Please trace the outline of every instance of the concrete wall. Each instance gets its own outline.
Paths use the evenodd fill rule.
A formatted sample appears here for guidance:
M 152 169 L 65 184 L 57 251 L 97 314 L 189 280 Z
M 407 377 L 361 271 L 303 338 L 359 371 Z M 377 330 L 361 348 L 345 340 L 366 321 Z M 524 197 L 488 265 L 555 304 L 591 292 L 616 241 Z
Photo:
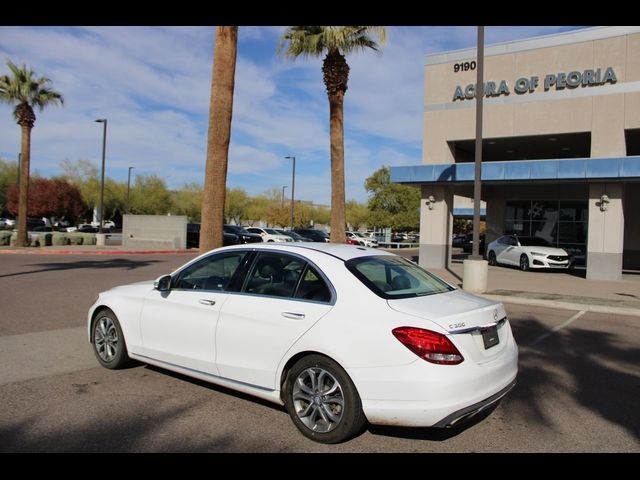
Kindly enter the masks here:
M 451 238 L 453 213 L 453 192 L 451 187 L 439 186 L 421 186 L 420 227 L 419 265 L 425 268 L 446 268 L 449 263 L 451 252 Z M 431 209 L 426 202 L 431 195 L 435 200 Z
M 136 215 L 123 215 L 123 226 L 122 243 L 124 247 L 135 249 L 186 249 L 186 234 L 187 216 Z
M 511 94 L 484 99 L 483 134 L 484 138 L 492 138 L 585 132 L 591 132 L 591 157 L 626 155 L 623 129 L 640 128 L 640 33 L 602 38 L 577 43 L 485 56 L 485 81 L 507 81 Z M 455 87 L 475 83 L 476 71 L 454 72 L 453 65 L 463 60 L 458 59 L 448 62 L 425 65 L 425 105 L 423 139 L 423 163 L 453 163 L 456 158 L 446 142 L 474 139 L 475 134 L 475 100 L 453 100 Z M 544 75 L 601 68 L 603 72 L 608 66 L 613 68 L 617 79 L 617 83 L 543 90 Z M 517 78 L 538 76 L 540 84 L 532 93 L 516 94 L 513 88 Z M 471 52 L 468 60 L 475 60 L 475 52 Z
M 623 211 L 623 199 L 624 189 L 622 183 L 595 183 L 589 185 L 589 220 L 587 250 L 587 278 L 597 280 L 619 280 L 621 276 L 624 238 L 624 227 L 625 221 Z M 602 211 L 600 207 L 602 194 L 608 195 L 610 202 L 606 211 Z

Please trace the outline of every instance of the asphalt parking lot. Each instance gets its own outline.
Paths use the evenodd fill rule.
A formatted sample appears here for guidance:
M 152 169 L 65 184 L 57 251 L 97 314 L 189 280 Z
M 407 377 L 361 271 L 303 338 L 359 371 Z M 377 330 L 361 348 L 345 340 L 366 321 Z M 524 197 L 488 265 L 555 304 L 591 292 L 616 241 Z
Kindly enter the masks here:
M 99 367 L 86 340 L 85 315 L 98 292 L 116 285 L 158 277 L 189 261 L 195 255 L 1 255 L 0 265 L 0 452 L 640 452 L 640 416 L 636 402 L 640 395 L 640 318 L 510 304 L 505 305 L 520 349 L 519 385 L 493 412 L 462 428 L 448 431 L 370 426 L 362 435 L 346 443 L 330 446 L 313 443 L 298 433 L 283 408 L 234 392 L 144 365 L 121 371 L 110 371 Z

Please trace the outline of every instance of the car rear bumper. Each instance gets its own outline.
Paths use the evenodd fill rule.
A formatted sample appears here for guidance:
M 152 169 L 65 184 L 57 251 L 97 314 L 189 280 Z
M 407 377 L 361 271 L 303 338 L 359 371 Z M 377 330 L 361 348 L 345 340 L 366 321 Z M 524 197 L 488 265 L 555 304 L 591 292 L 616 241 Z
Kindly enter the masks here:
M 509 346 L 498 359 L 479 365 L 469 359 L 457 366 L 434 365 L 420 359 L 413 363 L 402 367 L 396 367 L 369 369 L 354 369 L 348 371 L 360 394 L 365 415 L 370 423 L 380 425 L 423 427 L 449 427 L 471 417 L 495 404 L 509 392 L 515 384 L 518 368 L 518 348 L 512 340 Z
M 472 418 L 479 413 L 489 408 L 499 402 L 503 398 L 515 387 L 517 381 L 515 378 L 509 385 L 500 391 L 484 400 L 465 408 L 459 410 L 449 415 L 440 421 L 433 425 L 433 427 L 440 428 L 450 428 L 458 425 Z

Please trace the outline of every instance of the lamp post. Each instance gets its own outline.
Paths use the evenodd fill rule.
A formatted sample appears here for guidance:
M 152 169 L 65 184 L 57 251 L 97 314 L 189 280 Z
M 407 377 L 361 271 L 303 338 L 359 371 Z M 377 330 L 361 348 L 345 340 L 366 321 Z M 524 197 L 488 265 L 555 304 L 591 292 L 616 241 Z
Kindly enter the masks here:
M 482 141 L 482 109 L 483 103 L 482 98 L 484 94 L 483 81 L 484 47 L 484 27 L 479 25 L 478 30 L 477 61 L 477 78 L 475 94 L 476 100 L 476 129 L 475 152 L 474 197 L 473 232 L 473 242 L 472 255 L 463 262 L 463 289 L 475 293 L 483 293 L 487 291 L 488 263 L 480 254 L 480 221 L 481 187 Z
M 282 187 L 281 205 L 282 209 L 284 207 L 285 191 L 285 190 L 287 187 L 288 186 L 284 185 Z
M 98 119 L 94 121 L 97 123 L 103 123 L 103 134 L 102 157 L 101 179 L 101 183 L 100 206 L 99 233 L 104 233 L 104 188 L 105 166 L 106 139 L 107 125 L 107 119 Z
M 131 170 L 135 168 L 136 167 L 131 166 L 129 167 L 128 168 L 128 173 L 127 192 L 127 204 L 126 213 L 129 214 L 130 210 L 130 186 L 131 174 Z
M 293 160 L 292 179 L 292 188 L 291 193 L 292 191 L 291 202 L 291 230 L 293 230 L 294 226 L 294 202 L 295 180 L 295 171 L 296 157 L 294 156 L 285 156 L 284 158 Z
M 482 153 L 483 101 L 483 75 L 484 53 L 484 26 L 478 26 L 477 35 L 477 70 L 476 95 L 476 123 L 474 181 L 474 204 L 473 227 L 473 242 L 471 259 L 476 260 L 482 260 L 483 258 L 480 254 L 480 220 L 481 198 L 481 175 Z

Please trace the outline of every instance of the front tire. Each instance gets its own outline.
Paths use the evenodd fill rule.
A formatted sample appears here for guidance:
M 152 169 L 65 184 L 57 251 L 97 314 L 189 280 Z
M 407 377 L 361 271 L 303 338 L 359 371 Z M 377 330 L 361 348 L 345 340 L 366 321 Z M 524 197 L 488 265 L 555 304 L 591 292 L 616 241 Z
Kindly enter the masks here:
M 119 369 L 127 367 L 132 363 L 129 357 L 123 333 L 117 316 L 109 309 L 106 308 L 99 311 L 93 323 L 92 330 L 92 342 L 94 354 L 101 365 L 106 368 L 111 369 Z
M 360 432 L 366 422 L 360 399 L 355 386 L 345 371 L 335 361 L 320 355 L 309 355 L 296 362 L 289 372 L 285 386 L 285 406 L 294 423 L 303 435 L 319 443 L 332 444 L 346 441 Z
M 530 268 L 529 260 L 527 255 L 526 254 L 522 254 L 520 258 L 520 270 L 523 271 L 528 271 Z

